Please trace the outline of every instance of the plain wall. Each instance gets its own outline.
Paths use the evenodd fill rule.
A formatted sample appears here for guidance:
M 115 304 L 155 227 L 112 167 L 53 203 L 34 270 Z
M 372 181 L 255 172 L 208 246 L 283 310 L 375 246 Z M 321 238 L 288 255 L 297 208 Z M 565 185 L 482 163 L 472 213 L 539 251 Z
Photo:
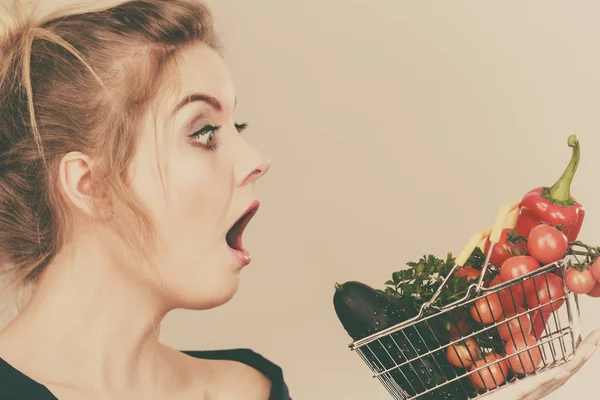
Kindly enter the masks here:
M 500 206 L 517 199 L 535 186 L 550 185 L 560 176 L 571 154 L 566 144 L 568 134 L 577 133 L 582 144 L 582 158 L 572 192 L 588 210 L 580 238 L 592 244 L 600 244 L 600 193 L 596 153 L 600 143 L 600 54 L 598 50 L 600 3 L 595 1 L 507 1 L 301 0 L 212 0 L 211 4 L 226 46 L 226 56 L 235 77 L 239 96 L 238 121 L 249 121 L 248 139 L 271 156 L 272 169 L 257 186 L 263 205 L 248 229 L 244 239 L 255 261 L 245 271 L 237 297 L 223 307 L 206 312 L 178 311 L 169 314 L 162 328 L 162 341 L 178 348 L 195 349 L 250 347 L 282 366 L 294 400 L 385 399 L 389 396 L 357 355 L 348 350 L 350 339 L 337 319 L 332 305 L 333 283 L 356 279 L 380 288 L 393 272 L 424 254 L 458 253 L 471 235 L 492 222 Z M 564 399 L 576 393 L 583 398 L 596 398 L 600 355 L 592 359 L 568 384 L 547 399 Z M 598 308 L 600 300 L 580 297 L 584 334 L 600 326 Z

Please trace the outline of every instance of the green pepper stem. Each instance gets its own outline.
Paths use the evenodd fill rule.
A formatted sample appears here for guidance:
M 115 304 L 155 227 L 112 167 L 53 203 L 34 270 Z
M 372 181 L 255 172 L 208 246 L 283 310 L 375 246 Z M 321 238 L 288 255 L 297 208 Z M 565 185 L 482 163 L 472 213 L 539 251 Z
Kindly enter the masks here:
M 335 289 L 337 290 L 341 290 L 343 289 L 343 285 L 340 284 L 336 282 L 334 285 Z
M 553 200 L 560 201 L 567 201 L 571 199 L 570 187 L 579 163 L 580 157 L 580 148 L 578 139 L 576 135 L 570 135 L 568 139 L 568 146 L 573 148 L 571 159 L 562 175 L 550 189 L 549 191 L 549 195 Z

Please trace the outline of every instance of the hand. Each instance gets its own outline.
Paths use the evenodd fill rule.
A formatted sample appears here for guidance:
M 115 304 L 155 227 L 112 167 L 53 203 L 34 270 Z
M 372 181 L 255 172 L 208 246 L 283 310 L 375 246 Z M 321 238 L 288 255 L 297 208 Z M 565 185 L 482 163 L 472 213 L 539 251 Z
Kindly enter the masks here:
M 537 375 L 531 376 L 524 380 L 519 382 L 519 381 L 482 397 L 486 400 L 502 400 L 506 399 L 525 400 L 535 400 L 540 399 L 546 396 L 562 386 L 592 357 L 597 349 L 600 345 L 600 330 L 595 330 L 588 335 L 581 343 L 576 351 L 575 356 L 571 361 L 560 367 L 555 368 Z

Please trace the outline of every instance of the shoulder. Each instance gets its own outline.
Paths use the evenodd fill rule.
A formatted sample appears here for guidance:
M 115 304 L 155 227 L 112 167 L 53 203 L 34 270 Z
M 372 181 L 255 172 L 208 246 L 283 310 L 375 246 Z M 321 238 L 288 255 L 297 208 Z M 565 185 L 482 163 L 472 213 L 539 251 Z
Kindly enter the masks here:
M 281 369 L 277 365 L 250 349 L 232 349 L 230 350 L 190 351 L 181 352 L 201 361 L 206 367 L 206 362 L 210 360 L 210 369 L 215 387 L 219 393 L 219 398 L 228 399 L 268 400 L 282 383 Z

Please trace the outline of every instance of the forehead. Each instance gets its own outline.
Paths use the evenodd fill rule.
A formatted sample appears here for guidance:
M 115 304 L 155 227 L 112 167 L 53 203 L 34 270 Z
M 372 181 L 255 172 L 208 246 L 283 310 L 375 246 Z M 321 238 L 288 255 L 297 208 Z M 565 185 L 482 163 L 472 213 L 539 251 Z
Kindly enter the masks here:
M 232 78 L 229 70 L 225 62 L 219 54 L 208 46 L 202 43 L 198 43 L 184 49 L 180 54 L 177 61 L 177 71 L 179 78 L 179 92 L 177 100 L 195 93 L 200 93 L 214 97 L 221 102 L 224 108 L 229 109 L 233 109 L 235 100 L 235 90 Z

